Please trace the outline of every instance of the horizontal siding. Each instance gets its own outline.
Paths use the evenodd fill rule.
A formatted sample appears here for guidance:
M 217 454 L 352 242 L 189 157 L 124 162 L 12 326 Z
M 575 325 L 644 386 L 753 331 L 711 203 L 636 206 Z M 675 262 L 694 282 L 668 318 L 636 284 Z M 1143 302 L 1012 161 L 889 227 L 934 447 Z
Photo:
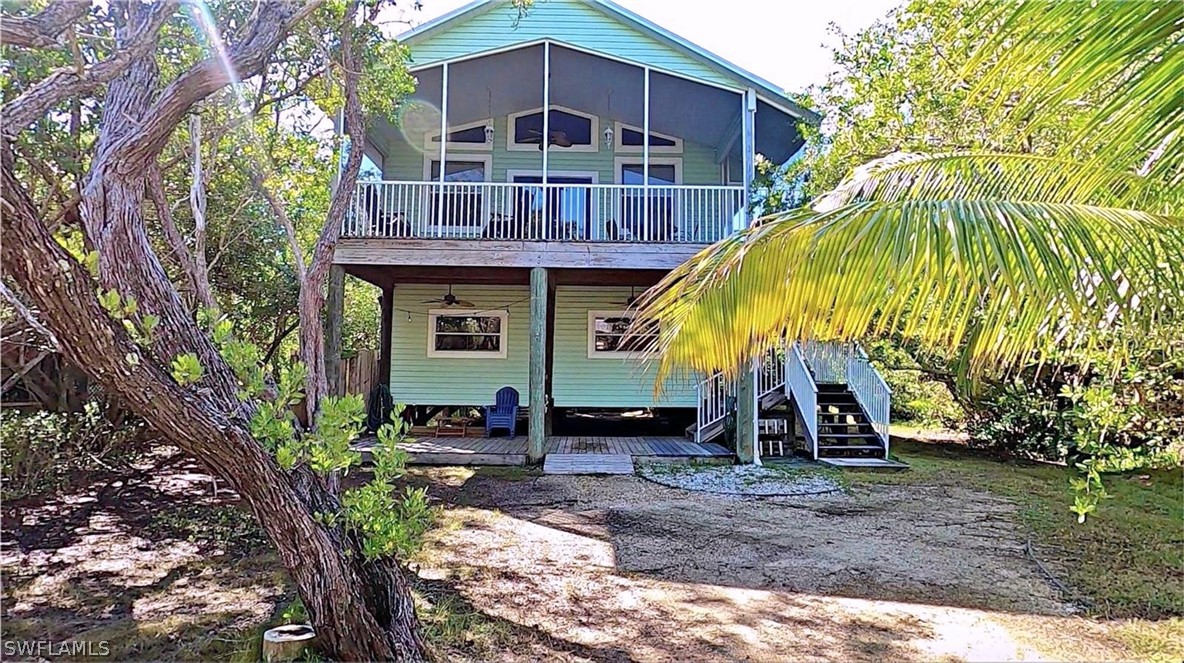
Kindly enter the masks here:
M 482 309 L 506 308 L 509 312 L 507 331 L 507 356 L 503 358 L 449 358 L 427 356 L 428 309 L 443 308 L 437 304 L 423 304 L 424 300 L 438 298 L 448 289 L 445 285 L 396 285 L 394 303 L 396 310 L 392 319 L 391 392 L 395 402 L 419 405 L 480 405 L 492 403 L 496 391 L 503 386 L 512 386 L 520 392 L 522 403 L 527 401 L 529 380 L 529 289 L 521 286 L 465 286 L 454 289 L 454 294 Z
M 614 408 L 637 407 L 696 407 L 694 387 L 682 381 L 668 383 L 660 400 L 655 400 L 652 369 L 644 370 L 635 362 L 624 359 L 588 358 L 588 310 L 615 310 L 624 308 L 623 303 L 630 294 L 630 288 L 558 286 L 556 293 L 556 303 L 552 389 L 555 405 L 561 407 L 599 407 Z
M 688 55 L 605 14 L 596 8 L 578 0 L 548 0 L 534 3 L 526 15 L 520 18 L 517 10 L 507 0 L 503 5 L 457 23 L 420 41 L 412 41 L 411 51 L 414 65 L 419 66 L 453 58 L 547 38 L 682 75 L 726 85 L 737 86 L 738 82 Z
M 529 288 L 522 286 L 465 286 L 454 289 L 456 295 L 486 310 L 508 304 L 507 355 L 503 360 L 427 357 L 428 310 L 439 305 L 421 303 L 444 293 L 447 286 L 398 284 L 395 288 L 395 311 L 392 322 L 391 393 L 396 402 L 417 405 L 481 405 L 490 403 L 497 389 L 509 385 L 519 390 L 523 404 L 529 399 Z M 590 359 L 587 355 L 587 311 L 619 309 L 630 293 L 628 288 L 558 286 L 556 296 L 552 390 L 556 407 L 696 407 L 693 386 L 682 381 L 669 383 L 660 400 L 654 400 L 652 372 L 641 370 L 637 363 L 622 359 Z

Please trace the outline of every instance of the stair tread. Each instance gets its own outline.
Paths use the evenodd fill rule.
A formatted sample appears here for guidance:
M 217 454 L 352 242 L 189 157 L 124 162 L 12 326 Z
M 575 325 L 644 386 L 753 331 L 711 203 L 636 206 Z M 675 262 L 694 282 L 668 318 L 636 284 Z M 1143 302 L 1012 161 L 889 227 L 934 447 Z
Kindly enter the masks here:
M 819 450 L 839 450 L 860 451 L 883 450 L 883 445 L 819 445 Z

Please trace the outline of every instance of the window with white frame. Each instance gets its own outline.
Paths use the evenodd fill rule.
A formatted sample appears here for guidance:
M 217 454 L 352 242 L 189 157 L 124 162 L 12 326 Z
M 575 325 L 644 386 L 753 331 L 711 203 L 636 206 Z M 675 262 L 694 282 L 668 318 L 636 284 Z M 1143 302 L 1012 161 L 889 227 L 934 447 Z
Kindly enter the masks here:
M 486 311 L 449 309 L 434 309 L 429 311 L 428 329 L 429 333 L 427 352 L 429 357 L 505 358 L 507 354 L 506 342 L 507 334 L 508 310 Z
M 593 358 L 606 358 L 627 356 L 632 353 L 645 352 L 653 347 L 658 338 L 658 327 L 656 322 L 640 325 L 637 329 L 632 328 L 634 319 L 631 314 L 619 311 L 588 311 L 588 357 Z
M 492 150 L 492 142 L 487 134 L 486 127 L 492 128 L 492 118 L 482 120 L 449 127 L 448 139 L 446 150 L 465 150 L 488 151 Z M 441 135 L 439 131 L 427 132 L 424 137 L 424 148 L 428 153 L 439 154 Z
M 615 125 L 615 144 L 614 149 L 619 152 L 630 153 L 642 153 L 644 148 L 644 133 L 641 128 L 631 126 L 617 121 Z M 650 153 L 683 153 L 683 139 L 650 131 Z
M 548 131 L 550 136 L 546 143 L 555 149 L 573 152 L 596 152 L 599 148 L 599 120 L 596 116 L 564 107 L 552 106 L 548 118 Z M 510 114 L 507 119 L 507 149 L 512 151 L 541 150 L 544 141 L 542 137 L 543 121 L 542 108 Z

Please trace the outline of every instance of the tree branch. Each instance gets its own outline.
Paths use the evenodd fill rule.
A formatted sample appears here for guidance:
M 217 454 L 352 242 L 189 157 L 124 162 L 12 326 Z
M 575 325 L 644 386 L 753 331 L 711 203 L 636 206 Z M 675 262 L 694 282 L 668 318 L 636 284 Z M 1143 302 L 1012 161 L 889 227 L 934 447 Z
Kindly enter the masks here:
M 161 94 L 145 115 L 137 131 L 131 132 L 108 146 L 109 154 L 96 156 L 122 175 L 131 174 L 145 162 L 154 159 L 163 147 L 175 127 L 194 105 L 224 86 L 259 74 L 281 42 L 286 38 L 290 29 L 319 6 L 323 0 L 312 0 L 304 5 L 280 0 L 269 0 L 260 4 L 244 40 L 234 45 L 225 61 L 214 56 L 198 63 L 174 80 Z
M 7 301 L 28 326 L 42 336 L 54 350 L 60 349 L 60 344 L 55 334 L 47 328 L 38 320 L 36 315 L 18 298 L 6 284 L 0 281 L 0 297 Z
M 0 112 L 5 118 L 3 133 L 8 136 L 13 136 L 65 100 L 111 81 L 118 76 L 131 64 L 154 50 L 157 43 L 157 34 L 166 21 L 171 18 L 178 4 L 178 0 L 161 0 L 147 8 L 147 17 L 111 58 L 91 66 L 80 73 L 76 67 L 58 69 L 3 106 Z
M 78 0 L 54 0 L 42 12 L 30 17 L 4 17 L 0 22 L 0 42 L 7 46 L 13 46 L 32 49 L 59 46 L 63 43 L 60 38 L 61 34 L 85 15 L 91 3 Z

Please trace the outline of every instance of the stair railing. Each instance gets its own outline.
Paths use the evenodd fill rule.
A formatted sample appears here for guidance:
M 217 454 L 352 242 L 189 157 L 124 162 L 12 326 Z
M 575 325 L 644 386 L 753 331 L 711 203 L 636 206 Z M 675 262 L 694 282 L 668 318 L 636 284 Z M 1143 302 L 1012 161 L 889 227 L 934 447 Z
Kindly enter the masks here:
M 813 376 L 807 365 L 801 345 L 795 342 L 789 349 L 785 356 L 785 394 L 797 405 L 798 411 L 804 422 L 807 443 L 810 447 L 813 459 L 818 460 L 818 389 Z
M 772 393 L 784 390 L 786 371 L 786 362 L 782 359 L 786 349 L 782 346 L 778 345 L 769 348 L 758 363 L 757 377 L 757 396 L 759 400 Z
M 888 456 L 889 436 L 889 425 L 891 390 L 880 374 L 871 364 L 867 354 L 859 344 L 854 344 L 852 352 L 848 355 L 846 370 L 848 387 L 867 415 L 875 432 L 882 442 L 886 457 Z
M 731 389 L 731 383 L 724 376 L 722 372 L 717 372 L 698 382 L 696 386 L 697 396 L 697 423 L 695 435 L 695 443 L 703 443 L 702 435 L 705 429 L 722 421 L 728 416 L 728 399 Z
M 803 356 L 808 367 L 812 370 L 814 378 L 817 383 L 830 384 L 842 384 L 847 382 L 847 371 L 850 348 L 846 343 L 809 341 L 802 348 Z

